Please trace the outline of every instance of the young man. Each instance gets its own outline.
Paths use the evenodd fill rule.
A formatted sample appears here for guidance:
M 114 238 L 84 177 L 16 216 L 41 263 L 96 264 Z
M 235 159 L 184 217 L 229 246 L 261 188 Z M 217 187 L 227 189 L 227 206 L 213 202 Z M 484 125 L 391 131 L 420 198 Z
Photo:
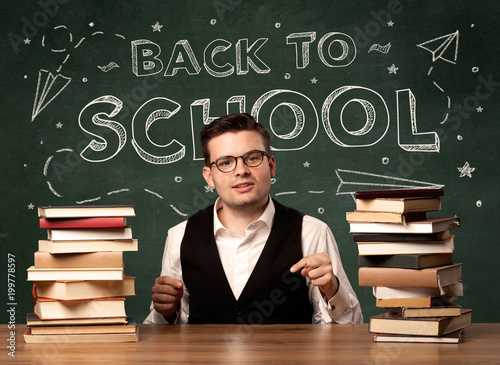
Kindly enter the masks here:
M 203 168 L 203 176 L 210 187 L 216 189 L 219 196 L 216 203 L 169 230 L 164 251 L 161 274 L 155 281 L 152 291 L 151 312 L 144 323 L 233 323 L 248 324 L 283 323 L 311 323 L 313 319 L 317 323 L 362 323 L 362 315 L 358 300 L 343 269 L 334 237 L 327 225 L 317 219 L 281 205 L 270 197 L 271 180 L 276 174 L 276 161 L 270 152 L 270 138 L 266 129 L 249 115 L 242 113 L 221 117 L 205 127 L 200 135 L 206 164 Z

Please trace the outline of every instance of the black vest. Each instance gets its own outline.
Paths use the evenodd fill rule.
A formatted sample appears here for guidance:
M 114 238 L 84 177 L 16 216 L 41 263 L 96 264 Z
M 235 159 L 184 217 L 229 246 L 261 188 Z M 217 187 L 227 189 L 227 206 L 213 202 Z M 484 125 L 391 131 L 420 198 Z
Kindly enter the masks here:
M 290 273 L 290 267 L 303 257 L 301 246 L 301 235 L 303 214 L 273 201 L 276 209 L 274 222 L 269 237 L 253 271 L 237 301 L 226 278 L 218 252 L 213 231 L 213 205 L 197 213 L 189 218 L 181 245 L 181 263 L 184 281 L 189 293 L 189 323 L 220 323 L 253 324 L 292 323 L 312 323 L 312 308 L 305 279 L 300 273 Z

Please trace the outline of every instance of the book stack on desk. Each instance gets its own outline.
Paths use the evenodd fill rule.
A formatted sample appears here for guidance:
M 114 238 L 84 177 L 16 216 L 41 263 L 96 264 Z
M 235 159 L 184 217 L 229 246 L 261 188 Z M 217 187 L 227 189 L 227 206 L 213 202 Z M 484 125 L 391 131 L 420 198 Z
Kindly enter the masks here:
M 39 241 L 38 251 L 34 252 L 34 265 L 27 269 L 28 281 L 33 281 L 34 312 L 27 315 L 28 328 L 24 336 L 26 343 L 89 342 L 123 342 L 138 341 L 138 328 L 133 318 L 127 317 L 125 309 L 125 297 L 135 295 L 135 278 L 124 275 L 123 251 L 138 251 L 138 241 L 132 237 L 131 227 L 127 225 L 127 218 L 136 216 L 133 206 L 74 206 L 70 207 L 38 207 L 40 229 L 47 229 L 47 239 Z
M 372 287 L 377 307 L 385 308 L 386 312 L 370 318 L 369 331 L 375 334 L 374 340 L 378 342 L 429 342 L 456 343 L 460 341 L 464 328 L 471 324 L 471 310 L 464 309 L 453 303 L 456 298 L 463 295 L 462 274 L 462 263 L 453 263 L 454 237 L 449 231 L 460 227 L 459 217 L 428 217 L 426 213 L 441 210 L 441 197 L 444 193 L 443 189 L 409 189 L 407 190 L 356 191 L 356 211 L 346 213 L 353 239 L 357 243 L 359 268 L 358 275 L 359 285 Z

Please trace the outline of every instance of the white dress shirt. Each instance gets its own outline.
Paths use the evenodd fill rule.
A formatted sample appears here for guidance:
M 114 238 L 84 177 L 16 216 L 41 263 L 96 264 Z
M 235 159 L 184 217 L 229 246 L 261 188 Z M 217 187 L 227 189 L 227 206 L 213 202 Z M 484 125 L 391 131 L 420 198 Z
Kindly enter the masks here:
M 335 239 L 329 227 L 323 222 L 311 216 L 305 215 L 303 219 L 301 238 L 303 255 L 307 256 L 316 253 L 326 253 L 332 263 L 333 271 L 339 282 L 339 289 L 335 296 L 327 302 L 318 287 L 311 284 L 307 277 L 309 295 L 313 308 L 313 316 L 316 323 L 337 323 L 346 324 L 363 322 L 360 304 L 344 271 Z M 248 225 L 244 237 L 224 227 L 218 218 L 217 211 L 221 205 L 219 198 L 214 205 L 214 234 L 220 258 L 228 281 L 236 299 L 238 299 L 258 260 L 268 238 L 273 224 L 275 208 L 271 198 L 265 211 L 258 220 Z M 168 232 L 162 262 L 161 276 L 168 276 L 183 281 L 180 253 L 180 248 L 186 226 L 187 220 L 173 227 Z M 180 310 L 175 323 L 187 323 L 189 314 L 189 289 L 184 285 L 184 292 L 180 305 Z M 155 311 L 151 302 L 151 312 L 143 323 L 168 323 L 162 315 Z

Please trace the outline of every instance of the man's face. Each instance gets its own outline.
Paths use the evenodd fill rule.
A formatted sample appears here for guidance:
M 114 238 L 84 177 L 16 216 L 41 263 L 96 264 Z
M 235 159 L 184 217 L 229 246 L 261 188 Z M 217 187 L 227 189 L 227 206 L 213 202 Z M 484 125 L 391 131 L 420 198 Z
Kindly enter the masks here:
M 203 175 L 209 186 L 216 189 L 220 198 L 225 206 L 231 209 L 246 210 L 259 209 L 266 205 L 271 183 L 271 179 L 275 176 L 276 165 L 274 157 L 270 157 L 264 156 L 262 164 L 256 167 L 248 167 L 239 157 L 235 169 L 229 173 L 223 173 L 214 165 L 203 167 Z M 240 131 L 236 133 L 225 133 L 210 140 L 208 144 L 208 148 L 210 155 L 210 163 L 223 156 L 232 156 L 236 157 L 241 156 L 252 150 L 256 150 L 265 151 L 265 145 L 262 138 L 258 132 L 254 131 Z

